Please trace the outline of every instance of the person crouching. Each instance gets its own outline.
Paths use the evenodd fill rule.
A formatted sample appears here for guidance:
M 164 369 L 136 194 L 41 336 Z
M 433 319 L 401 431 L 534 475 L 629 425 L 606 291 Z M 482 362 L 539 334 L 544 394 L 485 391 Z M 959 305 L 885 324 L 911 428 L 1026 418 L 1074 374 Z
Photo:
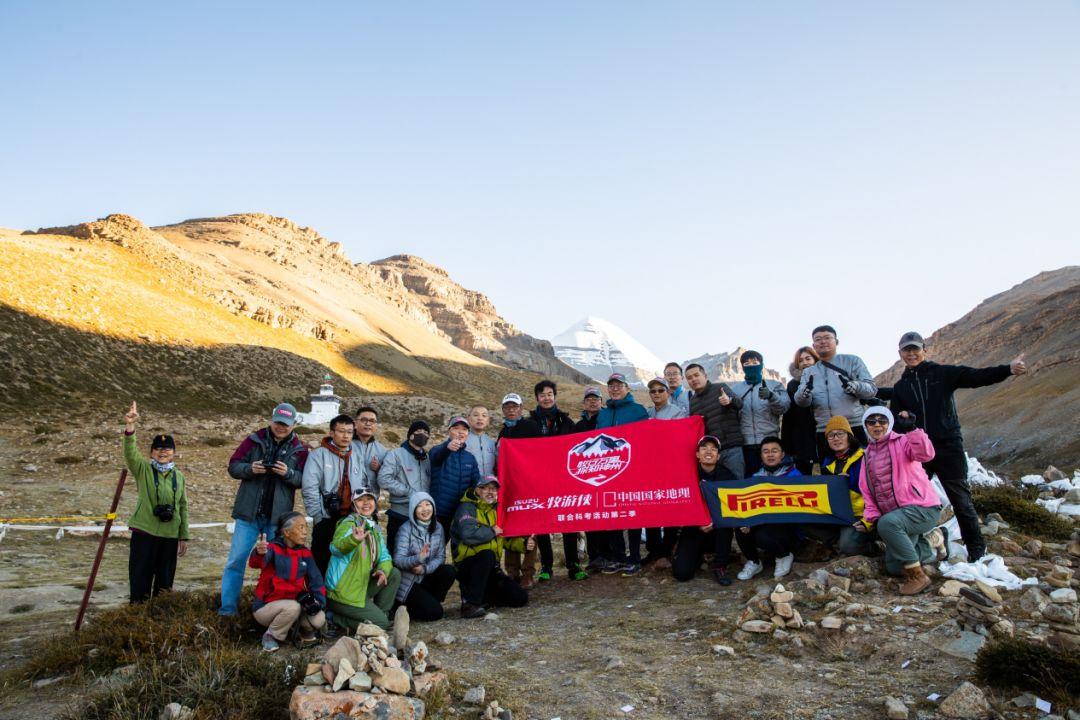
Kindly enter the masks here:
M 376 509 L 377 497 L 372 489 L 361 486 L 353 491 L 353 511 L 338 523 L 331 544 L 331 558 L 326 578 L 328 605 L 334 624 L 352 633 L 360 623 L 369 622 L 385 630 L 390 626 L 389 613 L 401 580 L 400 572 L 394 567 L 381 530 L 373 515 Z
M 393 555 L 394 564 L 401 571 L 401 582 L 397 592 L 397 602 L 404 604 L 411 619 L 419 621 L 436 621 L 442 618 L 444 613 L 442 605 L 456 577 L 456 567 L 445 564 L 446 542 L 443 527 L 436 517 L 434 501 L 428 493 L 416 492 L 410 499 L 410 518 L 398 533 Z
M 463 618 L 478 618 L 487 614 L 487 606 L 522 607 L 528 603 L 528 592 L 504 573 L 499 564 L 503 541 L 503 529 L 497 525 L 497 508 L 499 481 L 491 475 L 480 478 L 476 487 L 466 491 L 456 512 L 451 527 L 452 550 L 462 599 L 461 612 Z
M 325 623 L 324 609 L 326 602 L 324 581 L 310 550 L 305 544 L 308 528 L 306 517 L 298 512 L 289 512 L 279 519 L 278 539 L 268 542 L 265 535 L 260 535 L 249 558 L 249 567 L 261 570 L 252 605 L 255 621 L 268 628 L 262 639 L 263 651 L 273 652 L 279 649 L 279 643 L 286 640 L 294 626 L 298 626 L 300 642 L 302 646 L 317 642 L 316 633 Z
M 862 522 L 854 526 L 864 531 L 876 524 L 879 538 L 885 543 L 885 567 L 888 574 L 905 577 L 898 591 L 904 595 L 914 595 L 928 588 L 931 583 L 921 564 L 934 560 L 936 555 L 924 535 L 935 528 L 940 518 L 942 506 L 922 464 L 935 458 L 935 450 L 925 430 L 915 428 L 902 435 L 893 431 L 894 419 L 889 408 L 873 406 L 864 411 L 863 424 L 870 439 L 861 468 L 859 482 L 865 505 Z

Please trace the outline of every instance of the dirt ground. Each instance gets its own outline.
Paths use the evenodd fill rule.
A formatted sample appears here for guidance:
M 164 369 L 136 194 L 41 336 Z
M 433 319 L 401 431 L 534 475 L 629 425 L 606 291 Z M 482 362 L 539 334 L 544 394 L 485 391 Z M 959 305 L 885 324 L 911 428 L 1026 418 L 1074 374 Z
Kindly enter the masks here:
M 815 720 L 884 717 L 882 696 L 901 698 L 911 710 L 911 717 L 935 718 L 933 692 L 945 697 L 974 672 L 972 662 L 945 655 L 916 637 L 949 619 L 947 601 L 934 593 L 911 599 L 895 595 L 893 582 L 883 577 L 854 585 L 849 602 L 876 605 L 889 613 L 848 618 L 844 631 L 797 630 L 784 639 L 769 635 L 734 636 L 738 616 L 755 591 L 772 587 L 770 565 L 756 580 L 721 589 L 703 571 L 693 582 L 676 583 L 667 571 L 655 570 L 636 578 L 596 575 L 583 582 L 570 582 L 563 573 L 533 590 L 528 608 L 498 611 L 498 620 L 460 620 L 456 586 L 448 599 L 448 619 L 414 627 L 412 637 L 429 642 L 435 661 L 450 673 L 458 699 L 465 688 L 480 684 L 517 718 L 580 720 L 615 718 L 805 718 Z M 41 433 L 31 426 L 0 426 L 0 517 L 105 513 L 119 470 L 119 423 L 73 423 Z M 9 532 L 0 544 L 0 670 L 17 666 L 32 651 L 36 638 L 72 624 L 97 544 L 97 536 L 55 538 L 55 532 Z M 192 422 L 179 437 L 181 467 L 189 479 L 192 523 L 227 520 L 235 486 L 225 473 L 226 459 L 245 432 L 259 425 L 258 417 Z M 177 571 L 176 589 L 215 589 L 230 540 L 224 528 L 200 530 Z M 39 689 L 15 688 L 0 702 L 0 718 L 52 718 L 69 708 L 92 688 L 59 684 Z M 126 601 L 126 537 L 110 539 L 93 598 L 92 609 Z M 1006 703 L 1013 694 L 989 694 L 997 710 L 1006 718 L 1037 717 L 1034 709 L 1020 710 Z M 179 426 L 177 418 L 145 419 L 141 434 Z M 825 613 L 820 604 L 797 604 L 805 620 L 819 620 Z M 788 583 L 804 578 L 821 564 L 797 563 Z M 443 717 L 475 717 L 478 712 L 459 703 Z M 317 658 L 316 650 L 281 654 L 299 661 Z M 131 509 L 135 493 L 128 491 L 120 507 L 123 519 Z M 448 646 L 433 643 L 441 630 L 456 636 Z M 68 465 L 54 462 L 66 456 L 86 458 Z M 718 645 L 731 646 L 734 657 L 713 648 Z M 1007 604 L 1021 595 L 1009 592 Z

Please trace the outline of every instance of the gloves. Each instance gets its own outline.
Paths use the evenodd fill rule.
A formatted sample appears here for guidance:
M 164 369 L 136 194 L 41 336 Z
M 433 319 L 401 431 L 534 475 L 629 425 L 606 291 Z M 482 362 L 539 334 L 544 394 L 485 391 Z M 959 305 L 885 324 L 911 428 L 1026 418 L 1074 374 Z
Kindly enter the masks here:
M 313 593 L 305 591 L 298 594 L 295 599 L 301 606 L 304 612 L 309 616 L 318 614 L 322 609 L 321 605 Z
M 814 376 L 811 375 L 807 380 L 806 387 L 807 389 L 812 391 L 813 387 L 814 380 Z
M 770 401 L 774 399 L 775 393 L 769 388 L 767 386 L 763 380 L 758 392 L 758 397 L 763 400 Z
M 914 413 L 908 412 L 906 417 L 899 414 L 894 420 L 894 428 L 896 432 L 903 434 L 915 429 L 917 417 Z
M 856 389 L 850 377 L 842 374 L 839 376 L 840 382 L 844 392 L 854 396 L 856 393 Z

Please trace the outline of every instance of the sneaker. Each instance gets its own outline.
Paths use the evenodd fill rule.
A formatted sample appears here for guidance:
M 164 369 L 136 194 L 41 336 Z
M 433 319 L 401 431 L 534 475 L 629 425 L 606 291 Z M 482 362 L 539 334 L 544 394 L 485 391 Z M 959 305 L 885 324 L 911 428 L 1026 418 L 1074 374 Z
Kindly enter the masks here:
M 749 560 L 746 563 L 737 575 L 737 578 L 742 581 L 748 580 L 760 573 L 763 568 L 762 563 Z
M 329 618 L 321 631 L 322 636 L 327 639 L 335 639 L 341 636 L 342 632 L 342 628 L 332 621 Z
M 730 586 L 732 583 L 732 579 L 727 573 L 727 566 L 721 565 L 723 566 L 716 566 L 712 568 L 712 575 L 715 582 L 722 586 Z
M 461 608 L 461 617 L 467 619 L 483 618 L 487 613 L 487 609 L 482 606 L 467 604 L 469 603 L 462 603 Z
M 777 558 L 775 562 L 774 574 L 774 578 L 780 578 L 788 575 L 791 571 L 794 560 L 794 554 L 789 553 L 787 556 Z
M 542 569 L 536 578 L 540 581 L 547 581 L 551 580 L 552 576 L 552 572 L 548 569 Z
M 298 639 L 298 647 L 301 649 L 307 649 L 315 646 L 319 644 L 319 639 L 317 635 L 313 634 L 306 636 L 301 634 Z
M 601 573 L 607 575 L 611 575 L 619 573 L 623 568 L 623 564 L 607 560 L 606 559 L 601 567 Z
M 261 645 L 264 652 L 270 653 L 278 651 L 280 646 L 275 638 L 267 631 L 262 637 Z
M 590 559 L 586 567 L 587 570 L 597 571 L 601 571 L 605 564 L 604 558 L 596 557 Z
M 569 576 L 572 581 L 577 581 L 586 580 L 588 576 L 587 572 L 580 567 L 570 572 L 570 576 Z
M 641 565 L 637 563 L 627 563 L 621 567 L 621 577 L 633 577 L 639 575 L 642 569 Z

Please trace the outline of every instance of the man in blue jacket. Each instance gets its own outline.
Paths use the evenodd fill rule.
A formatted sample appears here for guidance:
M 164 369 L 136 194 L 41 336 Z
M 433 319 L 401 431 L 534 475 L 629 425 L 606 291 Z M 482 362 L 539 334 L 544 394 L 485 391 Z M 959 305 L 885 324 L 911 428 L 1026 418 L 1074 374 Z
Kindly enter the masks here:
M 629 391 L 629 386 L 625 376 L 620 373 L 614 373 L 609 376 L 607 383 L 609 398 L 605 406 L 598 413 L 596 425 L 597 430 L 649 419 L 647 410 L 635 400 Z M 600 544 L 602 553 L 609 562 L 602 567 L 603 574 L 612 574 L 619 572 L 626 577 L 633 577 L 641 572 L 641 556 L 640 552 L 641 528 L 627 530 L 628 549 L 623 542 L 622 531 L 606 531 L 606 542 L 602 538 Z
M 437 518 L 444 531 L 445 537 L 449 537 L 449 528 L 459 503 L 466 490 L 475 486 L 481 476 L 476 458 L 466 446 L 470 430 L 468 420 L 462 416 L 457 416 L 451 419 L 448 429 L 449 439 L 433 447 L 429 454 L 431 465 L 431 492 L 437 512 Z

